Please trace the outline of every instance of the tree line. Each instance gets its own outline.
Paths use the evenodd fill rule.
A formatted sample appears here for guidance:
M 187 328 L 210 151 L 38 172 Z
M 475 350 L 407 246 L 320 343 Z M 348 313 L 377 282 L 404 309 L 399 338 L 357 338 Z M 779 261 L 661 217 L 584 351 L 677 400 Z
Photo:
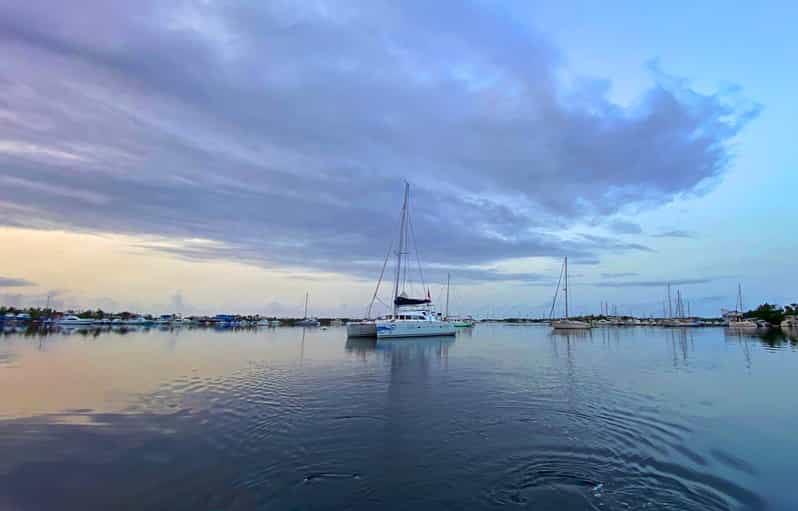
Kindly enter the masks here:
M 743 314 L 744 318 L 749 319 L 763 320 L 772 325 L 778 325 L 788 316 L 798 316 L 798 304 L 794 303 L 782 307 L 774 304 L 765 303 L 760 305 L 756 308 L 748 311 Z

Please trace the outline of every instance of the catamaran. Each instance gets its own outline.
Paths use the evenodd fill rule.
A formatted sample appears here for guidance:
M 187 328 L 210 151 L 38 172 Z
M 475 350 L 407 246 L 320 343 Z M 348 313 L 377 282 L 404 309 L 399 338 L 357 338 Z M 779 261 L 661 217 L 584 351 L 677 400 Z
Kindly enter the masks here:
M 568 284 L 568 266 L 567 255 L 564 260 L 563 269 L 561 276 L 561 279 L 564 274 L 563 288 L 564 296 L 564 309 L 565 313 L 564 318 L 552 321 L 551 326 L 556 330 L 583 330 L 590 329 L 591 325 L 589 322 L 569 319 L 569 307 Z M 553 314 L 558 293 L 556 290 L 552 307 L 551 314 Z M 558 289 L 559 291 L 559 281 L 558 283 Z
M 449 322 L 443 321 L 440 314 L 436 313 L 428 288 L 424 298 L 415 298 L 408 295 L 408 265 L 406 259 L 409 253 L 412 226 L 410 222 L 409 199 L 410 184 L 405 182 L 404 198 L 401 213 L 400 226 L 393 292 L 393 309 L 391 314 L 374 321 L 377 339 L 437 336 L 450 336 L 456 334 L 455 326 Z M 419 263 L 419 273 L 424 287 L 423 274 Z M 352 329 L 369 329 L 366 324 Z

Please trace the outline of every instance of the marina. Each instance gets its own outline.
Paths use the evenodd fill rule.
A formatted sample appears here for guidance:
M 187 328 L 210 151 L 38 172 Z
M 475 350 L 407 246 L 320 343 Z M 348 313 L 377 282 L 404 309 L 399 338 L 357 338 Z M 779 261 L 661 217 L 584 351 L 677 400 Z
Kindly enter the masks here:
M 0 358 L 0 511 L 405 511 L 797 511 L 798 408 L 793 389 L 798 368 L 798 277 L 792 221 L 798 212 L 794 129 L 798 2 L 736 3 L 332 1 L 27 2 L 0 1 Z

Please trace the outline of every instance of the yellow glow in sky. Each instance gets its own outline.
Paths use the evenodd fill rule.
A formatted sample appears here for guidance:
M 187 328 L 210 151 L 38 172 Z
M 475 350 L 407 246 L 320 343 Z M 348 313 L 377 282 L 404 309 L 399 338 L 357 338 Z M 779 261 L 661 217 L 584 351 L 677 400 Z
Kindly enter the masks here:
M 11 294 L 23 294 L 23 305 L 45 305 L 47 292 L 56 291 L 56 303 L 71 308 L 88 308 L 101 307 L 107 310 L 134 310 L 145 313 L 180 312 L 187 314 L 230 312 L 253 313 L 257 312 L 289 316 L 302 313 L 305 290 L 311 293 L 310 313 L 318 315 L 343 312 L 344 306 L 352 311 L 361 311 L 370 297 L 372 283 L 352 282 L 344 276 L 271 269 L 230 261 L 193 261 L 149 247 L 202 242 L 198 240 L 178 241 L 118 235 L 13 228 L 3 227 L 0 231 L 0 258 L 2 265 L 0 276 L 30 280 L 35 286 L 0 289 L 0 301 L 8 301 Z M 175 311 L 175 297 L 178 293 L 185 306 L 183 311 Z

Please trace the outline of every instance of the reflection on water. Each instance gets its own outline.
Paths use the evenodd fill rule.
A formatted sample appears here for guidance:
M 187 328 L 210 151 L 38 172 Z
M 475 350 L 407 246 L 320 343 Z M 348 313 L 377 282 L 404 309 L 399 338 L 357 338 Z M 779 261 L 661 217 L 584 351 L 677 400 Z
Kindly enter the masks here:
M 345 329 L 280 329 L 8 330 L 0 340 L 0 509 L 267 509 L 484 508 L 745 510 L 797 508 L 798 499 L 784 491 L 793 476 L 794 427 L 798 414 L 785 384 L 794 376 L 798 346 L 786 336 L 738 334 L 718 329 L 597 328 L 591 331 L 553 332 L 542 326 L 480 325 L 451 337 L 383 341 L 345 338 Z

